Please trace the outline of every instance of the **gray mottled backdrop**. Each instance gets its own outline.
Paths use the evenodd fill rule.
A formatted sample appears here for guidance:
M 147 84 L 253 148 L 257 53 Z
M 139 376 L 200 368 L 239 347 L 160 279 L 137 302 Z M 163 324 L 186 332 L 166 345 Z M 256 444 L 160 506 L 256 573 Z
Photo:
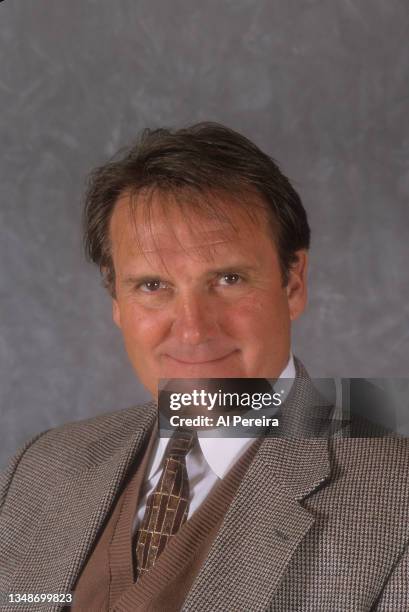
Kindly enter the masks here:
M 409 352 L 409 202 L 409 8 L 407 0 L 118 0 L 6 0 L 0 4 L 0 184 L 1 278 L 0 465 L 28 436 L 54 425 L 125 407 L 148 397 L 135 379 L 123 350 L 119 332 L 111 322 L 110 302 L 101 287 L 97 271 L 83 261 L 80 233 L 81 200 L 86 172 L 129 142 L 145 126 L 180 126 L 203 119 L 221 121 L 247 135 L 279 161 L 302 195 L 313 229 L 309 312 L 295 325 L 294 348 L 314 376 L 407 376 Z

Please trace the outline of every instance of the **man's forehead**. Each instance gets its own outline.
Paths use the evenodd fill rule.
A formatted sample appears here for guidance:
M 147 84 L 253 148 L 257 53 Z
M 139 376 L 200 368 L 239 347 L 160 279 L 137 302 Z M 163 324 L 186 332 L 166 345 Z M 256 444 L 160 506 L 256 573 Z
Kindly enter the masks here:
M 129 197 L 123 196 L 116 204 L 111 222 L 111 239 L 114 250 L 121 249 L 131 250 L 133 255 L 156 254 L 163 256 L 170 253 L 191 251 L 209 257 L 223 251 L 234 250 L 249 238 L 256 231 L 263 232 L 262 222 L 257 223 L 246 214 L 244 210 L 239 208 L 233 209 L 229 203 L 221 215 L 211 215 L 200 210 L 187 210 L 174 205 L 166 209 L 159 203 L 155 202 L 148 208 L 142 204 L 132 205 Z

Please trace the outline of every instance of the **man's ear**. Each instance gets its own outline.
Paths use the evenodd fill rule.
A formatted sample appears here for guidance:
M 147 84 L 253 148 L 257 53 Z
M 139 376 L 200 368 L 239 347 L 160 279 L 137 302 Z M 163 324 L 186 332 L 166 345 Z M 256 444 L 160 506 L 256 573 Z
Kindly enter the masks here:
M 112 297 L 112 308 L 113 320 L 118 327 L 121 328 L 121 322 L 120 311 L 118 303 L 116 299 Z
M 295 320 L 301 315 L 305 308 L 307 301 L 307 278 L 308 254 L 306 250 L 300 250 L 296 252 L 297 259 L 291 266 L 288 275 L 288 283 L 286 289 L 289 309 L 290 319 Z

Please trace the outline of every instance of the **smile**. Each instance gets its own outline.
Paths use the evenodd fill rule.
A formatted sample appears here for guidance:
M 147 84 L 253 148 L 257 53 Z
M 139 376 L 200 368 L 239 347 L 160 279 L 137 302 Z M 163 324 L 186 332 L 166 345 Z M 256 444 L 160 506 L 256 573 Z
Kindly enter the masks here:
M 170 359 L 175 362 L 184 365 L 201 365 L 214 364 L 222 361 L 237 351 L 235 350 L 219 358 L 203 361 L 187 361 L 176 358 L 170 355 L 165 355 L 166 358 Z

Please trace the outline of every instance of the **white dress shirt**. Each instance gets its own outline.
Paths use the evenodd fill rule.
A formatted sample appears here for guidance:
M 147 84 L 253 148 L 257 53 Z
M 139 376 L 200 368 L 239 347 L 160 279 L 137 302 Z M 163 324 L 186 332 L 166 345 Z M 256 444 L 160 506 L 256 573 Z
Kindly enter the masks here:
M 198 441 L 186 457 L 186 466 L 189 480 L 190 498 L 188 518 L 199 507 L 216 483 L 225 476 L 230 469 L 254 441 L 254 438 L 235 438 L 218 435 L 214 437 L 201 437 L 198 432 Z M 164 455 L 169 438 L 160 437 L 156 440 L 146 471 L 145 479 L 142 486 L 139 502 L 133 525 L 133 532 L 137 529 L 144 515 L 147 499 L 155 488 L 162 472 Z M 292 353 L 289 360 L 279 379 L 282 383 L 280 391 L 282 401 L 287 394 L 295 377 L 295 368 Z

